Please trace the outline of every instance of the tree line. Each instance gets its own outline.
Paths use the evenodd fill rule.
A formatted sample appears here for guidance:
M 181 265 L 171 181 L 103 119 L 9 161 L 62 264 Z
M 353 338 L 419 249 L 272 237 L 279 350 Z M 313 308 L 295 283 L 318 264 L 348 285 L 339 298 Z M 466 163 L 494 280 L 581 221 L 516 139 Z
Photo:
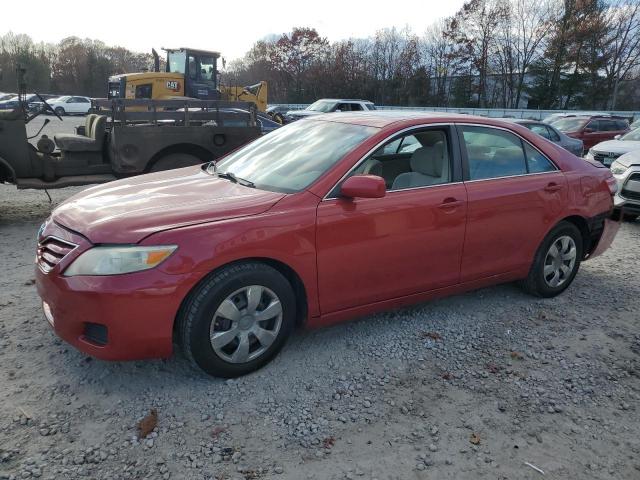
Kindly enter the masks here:
M 424 32 L 417 33 L 408 28 L 393 27 L 377 31 L 373 36 L 330 42 L 313 28 L 297 27 L 286 33 L 257 41 L 244 57 L 231 63 L 221 77 L 224 84 L 249 85 L 265 79 L 269 84 L 269 102 L 274 103 L 309 103 L 321 97 L 363 98 L 385 105 L 470 107 L 487 108 L 594 109 L 640 109 L 640 2 L 636 0 L 468 0 L 454 15 L 425 26 Z M 28 89 L 41 92 L 105 97 L 108 75 L 141 71 L 153 65 L 152 55 L 106 45 L 96 40 L 68 37 L 57 44 L 35 43 L 26 35 L 8 33 L 0 37 L 0 91 L 16 91 L 15 66 L 19 64 L 26 68 Z
M 378 31 L 370 38 L 345 40 L 331 43 L 312 28 L 297 28 L 278 37 L 258 41 L 244 57 L 231 65 L 230 81 L 248 83 L 260 79 L 269 81 L 271 102 L 307 103 L 321 97 L 364 98 L 385 105 L 419 105 L 490 108 L 591 109 L 640 109 L 640 2 L 635 0 L 469 0 L 454 15 L 428 26 L 421 35 L 409 29 L 388 28 Z
M 10 33 L 0 36 L 0 91 L 15 92 L 17 87 L 16 66 L 20 65 L 26 70 L 25 79 L 28 90 L 44 93 L 85 95 L 92 97 L 105 97 L 107 93 L 107 80 L 110 75 L 131 72 L 138 72 L 153 65 L 153 58 L 151 54 L 136 53 L 121 47 L 110 47 L 100 41 L 73 37 L 66 38 L 56 44 L 44 43 L 34 43 L 28 35 Z

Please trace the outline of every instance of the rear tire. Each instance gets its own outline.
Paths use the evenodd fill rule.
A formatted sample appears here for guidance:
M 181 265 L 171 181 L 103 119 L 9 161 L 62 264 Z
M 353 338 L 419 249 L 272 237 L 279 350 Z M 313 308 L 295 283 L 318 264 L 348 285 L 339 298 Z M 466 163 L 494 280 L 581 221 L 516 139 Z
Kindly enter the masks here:
M 166 171 L 167 170 L 192 166 L 204 163 L 198 156 L 185 153 L 172 153 L 159 158 L 151 167 L 149 171 L 152 172 Z
M 294 327 L 296 316 L 296 299 L 291 285 L 283 275 L 271 267 L 262 263 L 252 262 L 227 266 L 211 274 L 189 296 L 178 316 L 180 340 L 184 352 L 191 362 L 210 375 L 227 378 L 242 376 L 258 369 L 270 361 L 283 346 Z
M 570 222 L 562 221 L 552 229 L 542 242 L 536 253 L 527 278 L 521 282 L 522 289 L 533 295 L 545 298 L 557 296 L 569 287 L 578 272 L 583 254 L 583 240 L 580 230 Z

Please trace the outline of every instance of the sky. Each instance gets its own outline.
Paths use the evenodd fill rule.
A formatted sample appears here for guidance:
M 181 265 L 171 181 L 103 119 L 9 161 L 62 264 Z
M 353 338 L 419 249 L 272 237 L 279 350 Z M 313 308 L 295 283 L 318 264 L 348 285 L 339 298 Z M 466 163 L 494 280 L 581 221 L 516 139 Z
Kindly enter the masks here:
M 109 45 L 120 46 L 139 52 L 150 52 L 152 47 L 159 51 L 163 47 L 188 47 L 219 51 L 228 62 L 243 56 L 256 41 L 274 34 L 279 35 L 290 30 L 295 26 L 313 27 L 331 41 L 372 36 L 378 29 L 394 26 L 400 28 L 408 26 L 416 33 L 422 34 L 429 25 L 440 18 L 452 15 L 462 4 L 464 0 L 396 0 L 392 1 L 332 0 L 311 1 L 273 0 L 208 1 L 194 0 L 117 1 L 24 0 L 3 2 L 0 26 L 0 35 L 9 31 L 28 34 L 34 40 L 55 43 L 68 36 L 97 39 Z

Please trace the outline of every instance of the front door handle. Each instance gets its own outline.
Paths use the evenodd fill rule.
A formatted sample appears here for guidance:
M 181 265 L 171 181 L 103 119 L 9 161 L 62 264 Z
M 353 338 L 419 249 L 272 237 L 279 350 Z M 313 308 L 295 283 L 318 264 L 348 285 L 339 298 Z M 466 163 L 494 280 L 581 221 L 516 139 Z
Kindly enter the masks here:
M 449 197 L 445 199 L 444 199 L 442 203 L 438 206 L 438 208 L 447 210 L 461 206 L 464 202 L 453 197 Z
M 563 187 L 562 185 L 552 182 L 548 184 L 544 189 L 547 192 L 556 192 L 562 189 Z

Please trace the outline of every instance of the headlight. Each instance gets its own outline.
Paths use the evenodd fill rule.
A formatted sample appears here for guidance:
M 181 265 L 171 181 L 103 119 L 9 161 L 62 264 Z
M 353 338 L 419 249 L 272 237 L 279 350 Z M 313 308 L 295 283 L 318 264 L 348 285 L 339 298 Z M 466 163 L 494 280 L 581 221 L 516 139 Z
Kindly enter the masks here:
M 626 167 L 617 161 L 614 161 L 611 166 L 610 169 L 613 175 L 622 175 L 627 169 L 627 167 Z
M 587 153 L 586 158 L 593 159 L 594 159 L 594 154 L 593 149 L 589 149 L 589 151 Z
M 155 267 L 164 261 L 178 248 L 174 245 L 167 246 L 113 246 L 93 247 L 82 254 L 64 271 L 64 276 L 91 275 L 115 275 L 147 270 Z

